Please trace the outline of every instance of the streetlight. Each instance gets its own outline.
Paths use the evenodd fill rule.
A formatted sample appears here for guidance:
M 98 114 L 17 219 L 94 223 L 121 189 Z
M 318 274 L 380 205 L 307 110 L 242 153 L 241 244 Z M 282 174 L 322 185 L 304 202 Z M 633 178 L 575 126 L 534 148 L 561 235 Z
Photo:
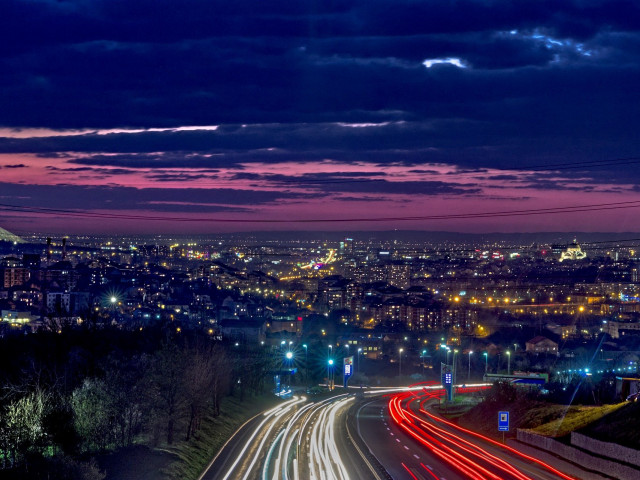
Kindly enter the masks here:
M 285 353 L 286 363 L 287 368 L 289 372 L 289 385 L 293 384 L 292 383 L 292 376 L 293 374 L 291 366 L 292 366 L 293 352 L 289 350 Z
M 330 358 L 328 361 L 327 371 L 328 373 L 327 378 L 328 386 L 329 390 L 332 390 L 332 386 L 333 384 L 332 380 L 333 368 L 334 361 Z
M 357 363 L 356 367 L 359 374 L 359 361 L 360 355 L 362 351 L 362 348 L 358 348 L 357 351 Z
M 401 362 L 402 358 L 403 348 L 400 348 L 399 351 L 399 377 L 401 377 Z
M 470 364 L 471 356 L 473 352 L 473 351 L 470 350 L 468 353 L 469 353 L 468 362 L 468 381 L 470 381 Z
M 510 375 L 510 353 L 512 353 L 508 350 L 506 353 L 508 358 L 508 375 Z
M 456 356 L 457 352 L 458 354 L 458 349 L 454 349 L 453 362 L 453 375 L 454 383 L 455 385 L 456 379 L 457 371 Z
M 425 363 L 424 359 L 426 355 L 427 351 L 428 350 L 423 350 L 422 353 L 422 366 L 423 376 L 424 374 L 425 367 Z
M 449 353 L 451 353 L 451 349 L 448 347 L 446 347 L 447 351 L 446 358 L 446 362 L 448 366 L 449 363 Z
M 488 352 L 484 352 L 485 362 L 485 375 L 487 374 L 488 370 Z
M 308 348 L 307 344 L 304 344 L 302 345 L 305 351 L 305 369 L 306 371 L 305 378 L 307 382 L 307 386 L 308 384 L 308 374 L 309 370 L 308 365 Z

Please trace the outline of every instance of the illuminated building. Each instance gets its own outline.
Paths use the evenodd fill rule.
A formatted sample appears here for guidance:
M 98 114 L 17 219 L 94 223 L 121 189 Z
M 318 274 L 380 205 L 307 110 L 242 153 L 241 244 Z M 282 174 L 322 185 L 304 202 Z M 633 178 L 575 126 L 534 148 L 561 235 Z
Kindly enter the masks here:
M 26 283 L 30 278 L 30 273 L 28 269 L 22 266 L 22 261 L 14 257 L 4 258 L 0 267 L 0 279 L 2 279 L 2 288 L 8 288 Z
M 566 249 L 562 251 L 559 260 L 561 262 L 565 260 L 582 260 L 586 258 L 586 252 L 582 251 L 580 246 L 574 239 L 574 242 L 566 247 Z

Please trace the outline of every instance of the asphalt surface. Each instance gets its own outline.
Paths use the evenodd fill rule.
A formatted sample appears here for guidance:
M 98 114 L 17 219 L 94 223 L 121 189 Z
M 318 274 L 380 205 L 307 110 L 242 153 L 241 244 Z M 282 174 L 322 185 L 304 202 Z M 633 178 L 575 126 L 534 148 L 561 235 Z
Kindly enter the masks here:
M 387 408 L 388 399 L 383 397 L 366 402 L 358 408 L 357 423 L 360 435 L 366 443 L 372 453 L 394 480 L 414 480 L 407 470 L 408 468 L 417 479 L 465 480 L 467 477 L 461 475 L 446 465 L 442 465 L 440 460 L 429 452 L 395 425 L 389 416 Z
M 432 479 L 455 480 L 473 478 L 448 464 L 431 452 L 429 448 L 415 439 L 395 424 L 389 414 L 387 406 L 388 398 L 376 398 L 363 404 L 358 408 L 357 423 L 361 435 L 367 444 L 371 452 L 394 480 Z M 433 420 L 433 424 L 447 432 L 441 436 L 435 433 L 431 434 L 440 444 L 461 453 L 467 458 L 473 458 L 481 468 L 486 469 L 483 478 L 511 479 L 516 478 L 529 478 L 535 480 L 555 480 L 562 478 L 544 467 L 507 451 L 501 447 Z M 495 466 L 495 461 L 491 456 L 501 459 L 518 470 L 524 477 L 506 473 Z M 476 452 L 478 446 L 484 451 L 477 458 L 470 451 Z M 455 434 L 455 439 L 447 440 L 447 434 Z M 417 407 L 411 410 L 417 413 Z
M 357 398 L 353 395 L 340 395 L 321 401 L 314 402 L 302 397 L 285 401 L 276 409 L 256 416 L 244 425 L 228 442 L 212 462 L 200 480 L 345 480 L 350 479 L 393 480 L 462 480 L 474 477 L 457 469 L 394 423 L 389 414 L 388 397 Z M 474 459 L 484 471 L 482 478 L 549 480 L 561 478 L 543 467 L 509 452 L 500 447 L 431 419 L 441 432 L 431 434 L 447 448 L 461 453 L 465 456 L 477 455 Z M 495 459 L 501 459 L 525 475 L 506 474 L 495 466 Z M 424 418 L 419 411 L 419 402 L 415 402 L 410 411 Z
M 324 480 L 371 479 L 383 480 L 354 445 L 347 426 L 347 417 L 355 399 L 355 395 L 340 395 L 326 400 L 315 402 L 304 399 L 288 405 L 283 403 L 283 408 L 267 415 L 261 414 L 247 423 L 230 439 L 200 478 L 204 480 L 256 480 L 261 479 Z

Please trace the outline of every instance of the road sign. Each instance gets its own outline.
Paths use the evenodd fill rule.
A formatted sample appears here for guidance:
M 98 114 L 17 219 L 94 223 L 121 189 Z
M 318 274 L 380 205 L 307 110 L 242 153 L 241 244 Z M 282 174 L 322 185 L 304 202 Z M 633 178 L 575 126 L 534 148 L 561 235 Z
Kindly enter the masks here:
M 354 357 L 352 356 L 348 356 L 350 357 L 344 357 L 343 362 L 343 368 L 344 386 L 346 389 L 348 381 L 350 377 L 353 373 L 353 361 Z
M 507 411 L 500 411 L 499 413 L 498 424 L 498 431 L 509 431 L 509 412 Z
M 453 370 L 452 366 L 441 363 L 441 381 L 446 393 L 447 401 L 453 401 Z

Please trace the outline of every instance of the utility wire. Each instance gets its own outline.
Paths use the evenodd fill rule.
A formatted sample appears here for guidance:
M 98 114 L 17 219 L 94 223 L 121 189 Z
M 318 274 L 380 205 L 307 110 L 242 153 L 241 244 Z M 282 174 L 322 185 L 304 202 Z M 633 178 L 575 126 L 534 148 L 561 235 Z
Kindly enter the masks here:
M 332 223 L 365 222 L 407 221 L 466 219 L 556 214 L 636 208 L 640 207 L 640 200 L 631 201 L 591 204 L 533 209 L 452 214 L 412 216 L 366 217 L 340 218 L 292 219 L 251 219 L 208 217 L 184 217 L 109 213 L 84 210 L 57 209 L 51 208 L 24 206 L 9 204 L 0 204 L 0 210 L 38 214 L 55 214 L 61 216 L 123 220 L 158 221 L 227 223 L 286 223 L 290 224 L 327 222 Z

